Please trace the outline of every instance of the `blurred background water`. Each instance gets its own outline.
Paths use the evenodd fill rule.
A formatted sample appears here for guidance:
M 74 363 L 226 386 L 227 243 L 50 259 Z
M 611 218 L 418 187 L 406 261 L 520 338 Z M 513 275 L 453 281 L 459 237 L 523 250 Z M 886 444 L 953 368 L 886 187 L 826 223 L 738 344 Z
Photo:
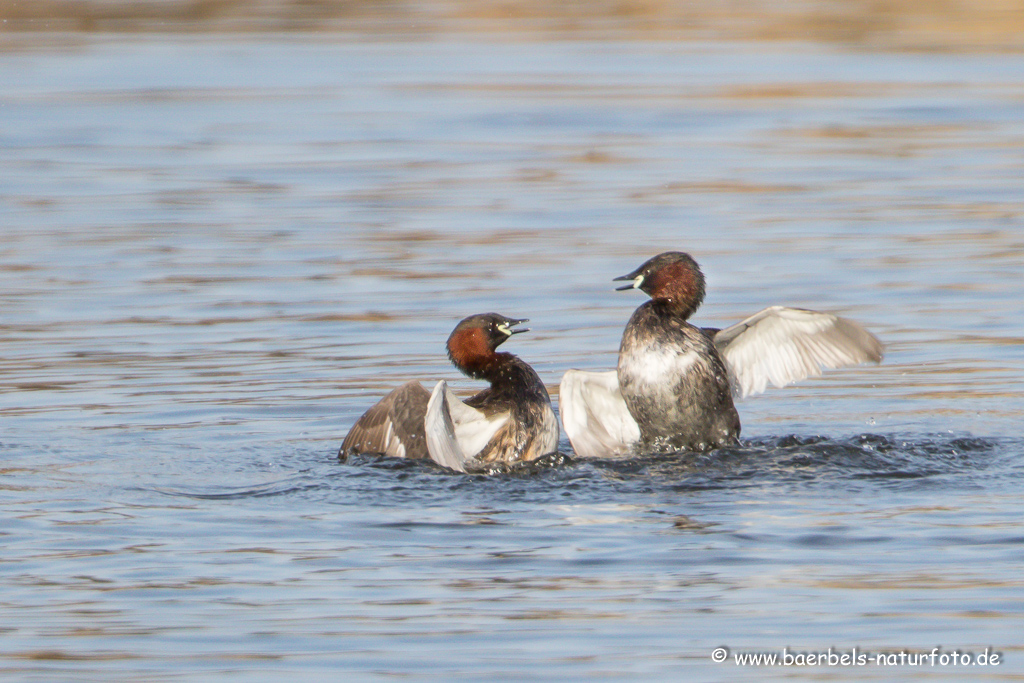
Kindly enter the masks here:
M 0 4 L 0 566 L 0 672 L 14 681 L 280 680 L 285 676 L 480 680 L 800 678 L 915 679 L 1024 678 L 1019 630 L 1024 612 L 1023 396 L 1024 144 L 1024 7 L 1014 2 L 905 3 L 606 3 L 547 5 L 524 3 L 48 2 Z M 622 327 L 641 296 L 614 292 L 610 280 L 667 248 L 691 251 L 709 278 L 700 323 L 723 326 L 773 303 L 827 310 L 862 321 L 887 344 L 885 363 L 837 372 L 742 402 L 743 447 L 710 453 L 612 462 L 565 459 L 498 477 L 454 476 L 427 465 L 362 457 L 339 464 L 335 453 L 350 424 L 373 402 L 406 379 L 447 379 L 462 393 L 479 388 L 448 365 L 442 344 L 458 319 L 483 310 L 530 318 L 533 331 L 509 343 L 553 389 L 567 368 L 613 368 Z M 717 645 L 737 651 L 996 649 L 1005 663 L 997 667 L 743 668 L 710 660 Z

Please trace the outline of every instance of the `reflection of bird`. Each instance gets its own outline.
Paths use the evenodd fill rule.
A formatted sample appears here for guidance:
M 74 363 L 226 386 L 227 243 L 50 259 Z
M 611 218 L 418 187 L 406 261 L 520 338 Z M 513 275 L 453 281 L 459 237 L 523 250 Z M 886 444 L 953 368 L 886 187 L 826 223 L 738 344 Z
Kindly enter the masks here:
M 602 456 L 624 453 L 639 445 L 657 450 L 667 448 L 703 451 L 737 442 L 741 424 L 732 398 L 763 392 L 769 382 L 778 387 L 821 373 L 822 369 L 882 360 L 882 346 L 876 338 L 857 323 L 827 313 L 772 306 L 727 329 L 699 328 L 687 322 L 703 301 L 706 281 L 696 262 L 686 253 L 669 252 L 653 257 L 631 273 L 614 279 L 633 281 L 619 290 L 638 289 L 652 297 L 634 312 L 623 333 L 616 372 L 566 371 L 560 386 L 560 410 L 564 427 L 577 455 Z
M 470 316 L 460 322 L 447 340 L 448 354 L 454 365 L 469 377 L 490 381 L 490 387 L 463 402 L 441 380 L 430 394 L 416 381 L 409 382 L 394 390 L 366 412 L 353 426 L 341 446 L 339 458 L 354 453 L 379 453 L 395 457 L 428 458 L 457 471 L 465 471 L 468 466 L 493 462 L 510 463 L 532 460 L 557 450 L 559 430 L 546 388 L 532 367 L 513 354 L 496 352 L 496 348 L 514 334 L 529 331 L 513 327 L 527 321 L 512 319 L 493 313 Z

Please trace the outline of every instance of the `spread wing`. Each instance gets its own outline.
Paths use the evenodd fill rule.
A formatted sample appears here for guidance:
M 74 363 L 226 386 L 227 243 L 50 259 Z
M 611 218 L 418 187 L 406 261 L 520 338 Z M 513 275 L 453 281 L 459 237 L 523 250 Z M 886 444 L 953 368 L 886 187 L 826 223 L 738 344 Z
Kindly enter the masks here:
M 348 453 L 380 453 L 391 457 L 420 458 L 429 458 L 424 431 L 424 420 L 430 395 L 419 382 L 411 381 L 394 390 L 363 414 L 352 427 L 343 442 L 339 454 L 343 459 Z
M 507 412 L 488 415 L 466 404 L 449 389 L 445 381 L 439 381 L 429 398 L 424 422 L 427 446 L 431 459 L 441 465 L 460 472 L 466 472 L 465 464 L 479 453 L 496 433 L 510 418 Z
M 769 382 L 776 387 L 781 387 L 808 377 L 821 375 L 823 369 L 835 368 L 869 362 L 880 362 L 883 354 L 882 345 L 876 337 L 855 322 L 829 314 L 802 309 L 774 306 L 765 309 L 737 324 L 714 333 L 714 343 L 732 375 L 733 394 L 740 397 L 763 392 Z
M 582 457 L 607 457 L 626 453 L 640 438 L 639 427 L 629 412 L 620 392 L 616 371 L 597 372 L 574 370 L 568 370 L 561 380 L 559 392 L 559 407 L 564 429 L 576 453 Z

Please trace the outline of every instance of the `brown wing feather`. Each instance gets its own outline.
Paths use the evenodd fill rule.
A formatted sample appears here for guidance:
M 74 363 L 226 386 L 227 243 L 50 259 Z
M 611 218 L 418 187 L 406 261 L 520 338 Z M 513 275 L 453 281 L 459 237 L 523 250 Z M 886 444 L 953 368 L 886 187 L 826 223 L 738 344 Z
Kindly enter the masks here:
M 394 457 L 417 458 L 429 458 L 425 439 L 424 420 L 430 395 L 419 382 L 411 381 L 394 390 L 363 414 L 351 428 L 340 449 L 339 457 L 343 458 L 350 453 L 379 453 Z
M 528 417 L 521 414 L 515 414 L 497 431 L 484 448 L 475 458 L 480 462 L 509 462 L 530 461 L 556 451 L 558 438 L 558 423 L 550 404 L 535 406 L 529 410 L 533 414 Z

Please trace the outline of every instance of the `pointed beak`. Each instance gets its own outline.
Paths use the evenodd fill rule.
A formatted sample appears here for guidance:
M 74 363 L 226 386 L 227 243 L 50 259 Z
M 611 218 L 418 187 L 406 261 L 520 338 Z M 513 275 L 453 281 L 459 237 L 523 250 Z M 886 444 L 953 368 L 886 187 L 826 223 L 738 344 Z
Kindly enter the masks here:
M 632 273 L 614 278 L 612 281 L 626 281 L 631 280 L 632 284 L 622 286 L 616 288 L 616 291 L 623 291 L 633 289 L 639 289 L 643 282 L 644 276 L 637 271 L 632 272 Z
M 509 334 L 516 334 L 530 331 L 530 328 L 512 329 L 517 325 L 529 322 L 529 319 L 521 319 L 517 320 L 509 320 L 507 324 L 509 328 Z
M 530 331 L 530 328 L 512 329 L 517 325 L 528 322 L 528 319 L 507 319 L 504 323 L 498 326 L 498 330 L 509 336 L 516 334 Z

